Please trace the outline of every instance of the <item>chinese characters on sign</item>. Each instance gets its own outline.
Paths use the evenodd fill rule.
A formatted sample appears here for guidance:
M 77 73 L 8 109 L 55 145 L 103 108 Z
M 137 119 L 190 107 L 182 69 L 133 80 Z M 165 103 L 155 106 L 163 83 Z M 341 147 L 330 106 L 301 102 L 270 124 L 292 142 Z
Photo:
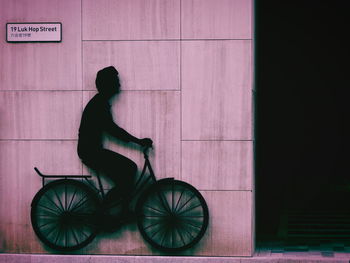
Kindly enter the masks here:
M 61 42 L 62 38 L 62 24 L 57 22 L 58 23 L 6 23 L 6 32 L 7 42 Z

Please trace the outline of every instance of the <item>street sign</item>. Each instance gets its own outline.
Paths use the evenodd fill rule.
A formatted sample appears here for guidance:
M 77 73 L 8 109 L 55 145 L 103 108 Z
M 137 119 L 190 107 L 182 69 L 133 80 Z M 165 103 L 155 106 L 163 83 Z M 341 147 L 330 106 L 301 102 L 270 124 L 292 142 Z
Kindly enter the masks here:
M 6 23 L 6 41 L 11 43 L 30 42 L 62 42 L 62 24 L 58 22 L 46 23 L 40 23 L 33 22 L 29 23 Z

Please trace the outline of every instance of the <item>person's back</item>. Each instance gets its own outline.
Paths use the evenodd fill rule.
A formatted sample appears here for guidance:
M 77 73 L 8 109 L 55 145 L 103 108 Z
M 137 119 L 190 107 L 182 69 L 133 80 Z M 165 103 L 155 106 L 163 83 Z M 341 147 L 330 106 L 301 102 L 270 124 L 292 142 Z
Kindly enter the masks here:
M 128 142 L 133 141 L 137 143 L 139 142 L 136 138 L 129 134 L 124 130 L 114 123 L 110 110 L 111 107 L 108 100 L 103 96 L 99 93 L 92 98 L 86 106 L 82 115 L 79 131 L 78 150 L 78 154 L 81 159 L 86 160 L 96 157 L 96 155 L 103 147 L 103 133 L 106 132 L 119 139 L 123 141 Z
M 106 115 L 106 106 L 104 102 L 101 98 L 100 94 L 96 94 L 90 101 L 86 106 L 82 115 L 81 122 L 79 130 L 78 153 L 81 159 L 85 159 L 85 155 L 89 155 L 89 152 L 94 152 L 102 149 L 102 145 L 103 123 L 101 116 Z

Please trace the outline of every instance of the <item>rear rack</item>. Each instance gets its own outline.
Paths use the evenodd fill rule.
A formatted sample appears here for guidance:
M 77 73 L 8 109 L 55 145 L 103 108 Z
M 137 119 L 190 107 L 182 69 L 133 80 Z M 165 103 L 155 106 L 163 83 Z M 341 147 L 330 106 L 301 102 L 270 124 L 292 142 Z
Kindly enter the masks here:
M 85 179 L 93 177 L 90 175 L 45 175 L 41 173 L 37 167 L 34 167 L 34 169 L 41 178 L 42 176 L 42 184 L 44 187 L 45 183 L 45 179 L 48 178 L 61 178 L 65 179 L 72 178 L 76 178 Z

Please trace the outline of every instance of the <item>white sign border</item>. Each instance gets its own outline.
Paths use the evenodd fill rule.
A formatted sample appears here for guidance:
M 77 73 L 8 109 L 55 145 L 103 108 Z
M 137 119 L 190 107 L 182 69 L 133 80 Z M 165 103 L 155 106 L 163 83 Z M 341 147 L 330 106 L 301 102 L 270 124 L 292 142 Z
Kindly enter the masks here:
M 5 24 L 6 30 L 6 42 L 9 43 L 58 43 L 62 42 L 62 30 L 63 30 L 61 22 L 9 22 Z M 52 24 L 56 25 L 59 24 L 60 26 L 60 40 L 50 40 L 44 41 L 46 40 L 39 41 L 41 40 L 29 41 L 14 41 L 8 40 L 8 27 L 9 23 L 11 25 L 17 25 L 38 24 Z

